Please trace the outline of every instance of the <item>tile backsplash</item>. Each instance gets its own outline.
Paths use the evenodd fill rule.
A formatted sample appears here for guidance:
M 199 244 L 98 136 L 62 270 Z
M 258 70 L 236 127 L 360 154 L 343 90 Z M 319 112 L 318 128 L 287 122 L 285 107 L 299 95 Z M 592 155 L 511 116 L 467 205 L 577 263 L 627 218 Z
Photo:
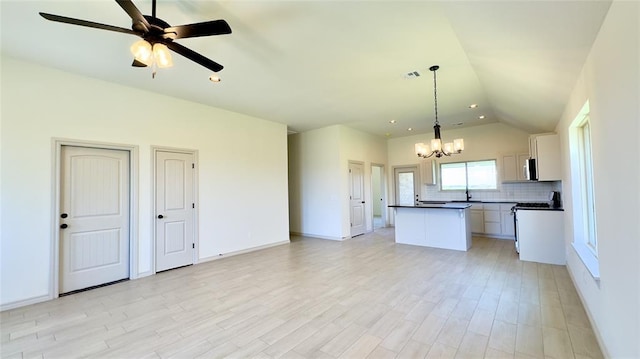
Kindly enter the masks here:
M 514 202 L 524 201 L 545 202 L 549 200 L 549 193 L 552 191 L 558 191 L 562 192 L 562 181 L 542 182 L 530 181 L 532 182 L 512 182 L 499 184 L 498 190 L 469 190 L 473 200 L 500 201 L 516 201 Z M 465 200 L 466 196 L 464 191 L 441 191 L 439 185 L 423 185 L 421 191 L 421 200 Z

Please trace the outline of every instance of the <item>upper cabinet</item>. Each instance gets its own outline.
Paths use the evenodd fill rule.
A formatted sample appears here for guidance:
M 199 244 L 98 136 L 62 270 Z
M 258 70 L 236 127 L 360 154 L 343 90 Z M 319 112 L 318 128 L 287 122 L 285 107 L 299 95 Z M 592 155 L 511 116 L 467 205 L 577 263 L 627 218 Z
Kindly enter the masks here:
M 511 154 L 504 154 L 502 157 L 502 182 L 509 182 L 526 181 L 527 179 L 524 172 L 524 166 L 526 161 L 529 157 L 529 153 L 515 153 Z
M 420 178 L 422 183 L 426 185 L 436 185 L 435 173 L 436 175 L 435 166 L 435 162 L 432 160 L 422 160 L 419 165 L 420 169 Z
M 560 149 L 559 136 L 556 134 L 542 134 L 538 135 L 532 135 L 529 140 L 530 146 L 530 156 L 536 160 L 537 177 L 539 181 L 554 181 L 562 179 L 560 156 Z

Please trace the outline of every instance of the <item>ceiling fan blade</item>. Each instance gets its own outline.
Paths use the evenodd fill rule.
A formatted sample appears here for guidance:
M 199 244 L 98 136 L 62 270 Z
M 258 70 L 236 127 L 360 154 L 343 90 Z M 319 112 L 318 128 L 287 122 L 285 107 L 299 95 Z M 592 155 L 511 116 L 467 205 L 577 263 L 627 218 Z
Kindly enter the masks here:
M 168 48 L 181 55 L 215 72 L 217 72 L 223 69 L 223 66 L 183 46 L 175 42 L 171 41 L 166 41 L 165 44 Z
M 147 67 L 147 65 L 135 59 L 134 58 L 132 65 L 134 67 Z
M 115 0 L 127 14 L 131 17 L 133 25 L 133 29 L 144 33 L 148 32 L 151 26 L 137 7 L 133 3 L 131 0 Z
M 94 28 L 112 31 L 124 33 L 131 34 L 139 36 L 140 34 L 130 29 L 109 25 L 94 22 L 72 18 L 56 15 L 40 12 L 39 14 L 46 19 L 52 21 Z
M 207 36 L 216 35 L 229 34 L 233 31 L 225 20 L 214 20 L 212 21 L 205 22 L 169 27 L 164 29 L 164 33 L 175 33 L 175 36 L 169 36 L 173 39 Z

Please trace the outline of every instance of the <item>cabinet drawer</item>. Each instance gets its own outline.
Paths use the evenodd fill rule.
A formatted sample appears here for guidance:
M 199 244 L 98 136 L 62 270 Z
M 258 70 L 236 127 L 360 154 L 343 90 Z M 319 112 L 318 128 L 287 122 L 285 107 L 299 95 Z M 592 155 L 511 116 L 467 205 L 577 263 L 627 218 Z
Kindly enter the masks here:
M 501 213 L 498 211 L 489 211 L 485 210 L 484 213 L 484 221 L 487 222 L 496 222 L 500 223 L 501 221 Z
M 500 204 L 496 203 L 486 203 L 483 205 L 484 210 L 487 211 L 499 211 L 500 209 Z
M 510 211 L 512 207 L 516 205 L 516 203 L 510 203 L 506 204 L 500 204 L 500 210 L 503 211 Z
M 502 233 L 501 223 L 499 222 L 485 222 L 484 225 L 484 229 L 486 234 L 490 234 L 499 235 Z

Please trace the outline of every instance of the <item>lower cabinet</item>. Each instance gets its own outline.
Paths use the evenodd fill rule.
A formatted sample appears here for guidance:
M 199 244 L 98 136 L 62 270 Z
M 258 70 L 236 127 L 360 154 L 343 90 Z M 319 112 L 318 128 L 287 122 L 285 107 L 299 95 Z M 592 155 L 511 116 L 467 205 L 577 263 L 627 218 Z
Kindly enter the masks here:
M 501 219 L 500 208 L 500 204 L 484 204 L 484 233 L 488 235 L 501 235 L 502 233 Z
M 483 204 L 472 204 L 470 209 L 471 223 L 471 232 L 478 234 L 483 234 L 485 230 L 484 229 L 484 221 Z
M 511 209 L 516 203 L 484 203 L 482 206 L 482 215 L 477 215 L 482 224 L 477 226 L 481 231 L 476 232 L 473 225 L 474 221 L 474 207 L 472 207 L 472 231 L 475 233 L 504 238 L 514 239 L 515 237 L 514 221 L 511 213 Z

